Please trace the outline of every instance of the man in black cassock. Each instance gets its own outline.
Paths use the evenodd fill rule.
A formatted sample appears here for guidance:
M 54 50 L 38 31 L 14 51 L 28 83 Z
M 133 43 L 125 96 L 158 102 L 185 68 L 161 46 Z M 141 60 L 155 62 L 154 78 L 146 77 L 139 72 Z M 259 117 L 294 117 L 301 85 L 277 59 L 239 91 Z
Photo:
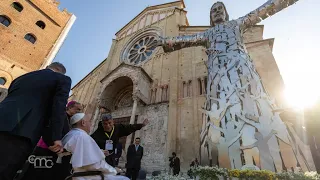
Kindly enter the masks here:
M 148 120 L 146 119 L 144 120 L 142 124 L 127 124 L 129 125 L 117 124 L 115 126 L 112 116 L 109 114 L 104 114 L 106 115 L 102 115 L 101 120 L 102 120 L 99 124 L 98 129 L 91 135 L 101 149 L 105 150 L 106 160 L 107 163 L 112 166 L 115 167 L 116 163 L 115 160 L 116 162 L 115 148 L 119 141 L 119 138 L 130 135 L 132 133 L 140 129 L 148 124 Z
M 180 159 L 177 157 L 175 152 L 173 152 L 172 155 L 169 160 L 170 160 L 170 168 L 174 169 L 173 170 L 173 175 L 175 176 L 179 175 L 180 169 Z

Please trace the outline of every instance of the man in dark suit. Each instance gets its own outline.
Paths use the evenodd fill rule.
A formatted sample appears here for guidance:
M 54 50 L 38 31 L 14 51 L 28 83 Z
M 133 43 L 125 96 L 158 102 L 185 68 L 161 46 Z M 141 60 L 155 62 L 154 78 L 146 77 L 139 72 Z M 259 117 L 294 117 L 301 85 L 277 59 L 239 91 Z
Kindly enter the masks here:
M 71 79 L 63 74 L 67 73 L 65 68 L 61 63 L 54 62 L 45 69 L 28 73 L 19 77 L 12 82 L 8 90 L 8 95 L 0 104 L 0 144 L 2 148 L 0 148 L 0 180 L 12 180 L 17 171 L 25 162 L 43 133 L 44 128 L 50 126 L 52 144 L 48 144 L 54 152 L 62 152 L 63 148 L 61 143 L 63 127 L 65 119 L 65 104 L 66 106 L 71 84 Z
M 140 144 L 140 138 L 135 138 L 135 144 L 133 144 L 128 147 L 127 154 L 127 164 L 126 175 L 128 178 L 132 178 L 132 180 L 136 180 L 141 167 L 141 160 L 143 156 L 143 148 Z

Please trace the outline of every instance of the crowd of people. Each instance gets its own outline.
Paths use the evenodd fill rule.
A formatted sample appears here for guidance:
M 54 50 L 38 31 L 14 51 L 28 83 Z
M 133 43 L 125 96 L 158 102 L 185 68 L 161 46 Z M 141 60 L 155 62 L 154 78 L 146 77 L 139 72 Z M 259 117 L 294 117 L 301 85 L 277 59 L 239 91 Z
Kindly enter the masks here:
M 67 69 L 60 63 L 54 62 L 45 69 L 28 73 L 19 77 L 12 82 L 8 90 L 8 95 L 0 104 L 0 144 L 3 146 L 0 149 L 0 179 L 3 180 L 41 180 L 45 179 L 62 180 L 73 174 L 84 172 L 101 172 L 107 180 L 118 180 L 137 179 L 141 165 L 141 160 L 143 156 L 143 148 L 140 144 L 140 138 L 135 138 L 134 144 L 130 145 L 127 151 L 126 176 L 117 175 L 124 171 L 116 167 L 122 154 L 122 147 L 118 140 L 122 137 L 125 137 L 147 125 L 149 120 L 144 120 L 142 124 L 115 124 L 111 114 L 103 114 L 97 130 L 90 136 L 89 134 L 91 126 L 92 114 L 84 114 L 82 103 L 74 101 L 67 103 L 71 85 L 71 79 L 65 75 Z M 75 178 L 79 180 L 90 179 L 95 179 L 96 176 L 88 174 L 85 176 Z

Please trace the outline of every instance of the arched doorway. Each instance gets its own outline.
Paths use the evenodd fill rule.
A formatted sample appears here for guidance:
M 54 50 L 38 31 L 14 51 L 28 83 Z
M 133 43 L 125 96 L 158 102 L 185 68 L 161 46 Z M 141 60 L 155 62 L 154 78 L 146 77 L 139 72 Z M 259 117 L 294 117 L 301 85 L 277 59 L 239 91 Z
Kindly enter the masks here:
M 135 113 L 133 114 L 133 108 L 139 106 L 145 105 L 137 98 L 133 99 L 133 82 L 130 78 L 126 76 L 122 76 L 113 80 L 104 90 L 101 95 L 101 100 L 100 105 L 108 109 L 108 113 L 112 114 L 115 124 L 132 124 L 137 123 L 137 119 L 138 117 Z M 122 148 L 125 149 L 126 145 L 133 143 L 134 138 L 135 134 L 133 133 L 131 137 L 127 138 L 128 137 L 122 137 L 119 142 L 122 144 Z M 132 115 L 134 120 L 132 122 Z M 136 106 L 134 104 L 136 100 Z
M 101 80 L 101 90 L 97 97 L 98 105 L 95 112 L 96 112 L 95 119 L 92 121 L 96 122 L 93 128 L 93 132 L 97 127 L 99 120 L 99 113 L 100 107 L 105 107 L 109 113 L 111 113 L 116 123 L 127 124 L 135 124 L 145 108 L 150 102 L 150 89 L 152 80 L 146 72 L 140 67 L 129 65 L 125 63 L 121 63 L 121 64 L 110 72 L 105 75 Z M 122 147 L 125 151 L 134 138 L 134 134 L 120 140 L 119 141 L 126 145 Z M 125 157 L 125 153 L 121 154 Z M 121 158 L 119 162 L 121 164 Z
M 133 102 L 132 96 L 133 90 L 133 82 L 130 77 L 125 76 L 121 76 L 121 77 L 115 79 L 109 83 L 103 91 L 100 97 L 100 105 L 104 106 L 105 107 L 111 112 L 113 112 L 121 107 L 128 107 L 132 106 Z

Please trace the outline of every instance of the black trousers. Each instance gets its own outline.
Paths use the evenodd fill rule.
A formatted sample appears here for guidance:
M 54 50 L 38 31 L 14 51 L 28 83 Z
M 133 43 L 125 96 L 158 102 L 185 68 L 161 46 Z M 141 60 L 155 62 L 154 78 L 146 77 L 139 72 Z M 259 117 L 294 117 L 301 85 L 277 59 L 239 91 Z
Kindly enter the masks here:
M 38 168 L 40 167 L 35 167 L 34 164 L 30 164 L 29 162 L 28 167 L 24 175 L 23 176 L 22 180 L 42 180 L 44 179 L 49 180 L 53 180 L 53 167 L 49 168 L 43 168 L 45 167 Z M 44 149 L 40 147 L 36 147 L 32 155 L 37 156 L 37 157 L 44 156 L 53 161 L 57 160 L 56 159 L 56 154 L 47 149 Z
M 60 164 L 61 163 L 56 163 L 53 167 L 53 174 L 54 180 L 65 180 L 65 178 L 71 175 L 72 166 L 70 162 L 71 158 L 71 154 L 70 156 L 66 156 L 62 158 L 62 163 Z
M 136 180 L 138 176 L 140 169 L 136 168 L 127 168 L 126 171 L 126 175 L 129 179 Z
M 116 163 L 114 154 L 112 154 L 108 156 L 107 155 L 105 159 L 107 163 L 113 167 L 117 166 L 116 165 Z
M 8 134 L 4 132 L 0 132 L 0 142 L 1 146 L 0 151 L 0 180 L 12 180 L 15 176 L 17 171 L 20 170 L 25 163 L 33 149 L 32 145 L 30 140 L 26 138 Z
M 179 175 L 180 170 L 174 169 L 173 170 L 173 175 L 175 176 Z

